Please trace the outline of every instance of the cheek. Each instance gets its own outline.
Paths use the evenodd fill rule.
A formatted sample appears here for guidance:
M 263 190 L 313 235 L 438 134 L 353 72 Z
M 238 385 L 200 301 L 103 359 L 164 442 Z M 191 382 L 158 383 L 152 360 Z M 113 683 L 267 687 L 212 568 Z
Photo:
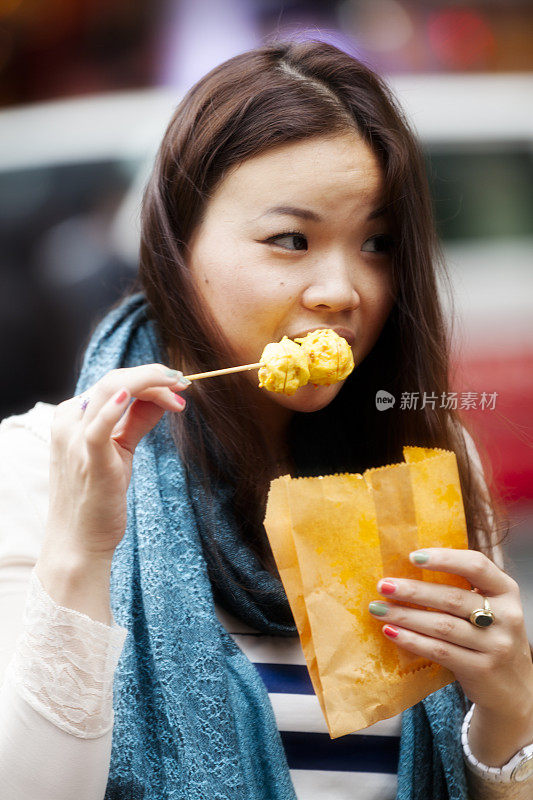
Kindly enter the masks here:
M 234 352 L 236 363 L 251 363 L 257 361 L 266 343 L 279 340 L 286 331 L 286 320 L 290 315 L 297 293 L 284 276 L 277 276 L 250 262 L 238 263 L 220 260 L 203 263 L 203 268 L 196 271 L 195 280 L 200 293 L 213 318 L 223 331 Z M 250 380 L 257 386 L 257 374 Z
M 256 287 L 250 277 L 250 272 L 239 262 L 226 258 L 223 253 L 215 255 L 210 259 L 204 257 L 200 265 L 195 268 L 194 274 L 196 286 L 205 302 L 218 322 L 227 327 L 228 323 L 240 319 L 246 318 L 248 313 L 252 313 L 259 297 Z
M 392 286 L 388 276 L 384 275 L 373 276 L 373 281 L 367 285 L 366 290 L 363 296 L 360 309 L 361 313 L 361 339 L 359 344 L 357 357 L 359 361 L 367 355 L 373 347 L 379 336 L 395 303 L 395 299 L 392 292 Z
M 204 270 L 200 275 L 199 289 L 212 310 L 220 320 L 221 316 L 226 323 L 244 322 L 248 321 L 260 326 L 261 322 L 276 317 L 282 318 L 287 308 L 291 307 L 297 295 L 295 288 L 290 286 L 290 282 L 256 266 L 227 263 L 222 267 L 218 264 Z
M 391 274 L 390 269 L 374 275 L 368 287 L 367 295 L 369 316 L 370 316 L 369 322 L 374 323 L 376 327 L 381 327 L 387 318 L 394 303 L 394 299 Z

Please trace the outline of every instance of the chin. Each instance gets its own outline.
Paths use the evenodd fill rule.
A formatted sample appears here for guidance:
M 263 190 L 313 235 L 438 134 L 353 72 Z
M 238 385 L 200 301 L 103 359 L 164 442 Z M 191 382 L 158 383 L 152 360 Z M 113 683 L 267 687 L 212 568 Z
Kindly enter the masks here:
M 275 393 L 269 393 L 276 403 L 292 410 L 304 413 L 308 413 L 320 410 L 328 405 L 337 395 L 345 382 L 341 381 L 329 386 L 316 386 L 309 384 L 297 390 L 295 394 L 291 396 Z

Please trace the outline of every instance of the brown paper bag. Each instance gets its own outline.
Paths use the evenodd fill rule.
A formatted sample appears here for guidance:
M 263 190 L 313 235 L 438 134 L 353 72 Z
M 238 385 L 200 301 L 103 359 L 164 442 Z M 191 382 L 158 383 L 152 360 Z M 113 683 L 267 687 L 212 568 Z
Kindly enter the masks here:
M 362 474 L 344 474 L 294 479 L 284 475 L 271 483 L 264 525 L 294 617 L 313 686 L 333 738 L 359 730 L 397 714 L 455 680 L 453 673 L 437 664 L 402 649 L 382 635 L 380 622 L 368 613 L 369 602 L 380 597 L 375 584 L 383 577 L 407 577 L 471 589 L 470 585 L 463 577 L 417 568 L 408 559 L 409 552 L 426 547 L 469 548 L 455 453 L 444 450 L 405 446 L 402 451 L 406 462 L 367 470 Z

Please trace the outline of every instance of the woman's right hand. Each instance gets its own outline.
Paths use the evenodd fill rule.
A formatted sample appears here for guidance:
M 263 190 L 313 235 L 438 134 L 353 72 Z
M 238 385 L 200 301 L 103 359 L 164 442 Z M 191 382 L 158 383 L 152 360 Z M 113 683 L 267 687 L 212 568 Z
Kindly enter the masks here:
M 111 562 L 115 550 L 125 533 L 127 518 L 126 492 L 131 478 L 133 457 L 137 444 L 160 420 L 165 411 L 178 412 L 184 409 L 185 401 L 173 392 L 187 388 L 182 373 L 177 372 L 172 376 L 167 375 L 168 367 L 155 363 L 128 368 L 119 368 L 109 372 L 82 394 L 90 400 L 84 412 L 81 408 L 81 396 L 76 396 L 60 403 L 55 410 L 51 432 L 49 507 L 43 551 L 63 557 L 70 555 L 87 560 Z M 136 398 L 127 409 L 129 397 Z

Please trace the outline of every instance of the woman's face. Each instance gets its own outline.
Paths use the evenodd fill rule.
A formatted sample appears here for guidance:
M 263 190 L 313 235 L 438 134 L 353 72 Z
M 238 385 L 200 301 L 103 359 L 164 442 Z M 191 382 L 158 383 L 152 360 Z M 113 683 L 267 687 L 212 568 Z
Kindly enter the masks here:
M 350 342 L 356 367 L 375 344 L 394 302 L 391 289 L 391 257 L 386 216 L 380 212 L 383 188 L 383 174 L 374 153 L 354 132 L 329 137 L 315 138 L 279 147 L 241 163 L 225 176 L 209 199 L 203 219 L 189 242 L 189 265 L 201 296 L 234 348 L 238 364 L 258 362 L 265 344 L 278 341 L 285 335 L 292 339 L 316 328 L 333 328 Z M 304 386 L 291 397 L 256 388 L 274 403 L 296 411 L 310 412 L 324 407 L 340 392 L 342 382 L 327 386 Z M 255 387 L 258 383 L 257 369 L 246 373 Z

